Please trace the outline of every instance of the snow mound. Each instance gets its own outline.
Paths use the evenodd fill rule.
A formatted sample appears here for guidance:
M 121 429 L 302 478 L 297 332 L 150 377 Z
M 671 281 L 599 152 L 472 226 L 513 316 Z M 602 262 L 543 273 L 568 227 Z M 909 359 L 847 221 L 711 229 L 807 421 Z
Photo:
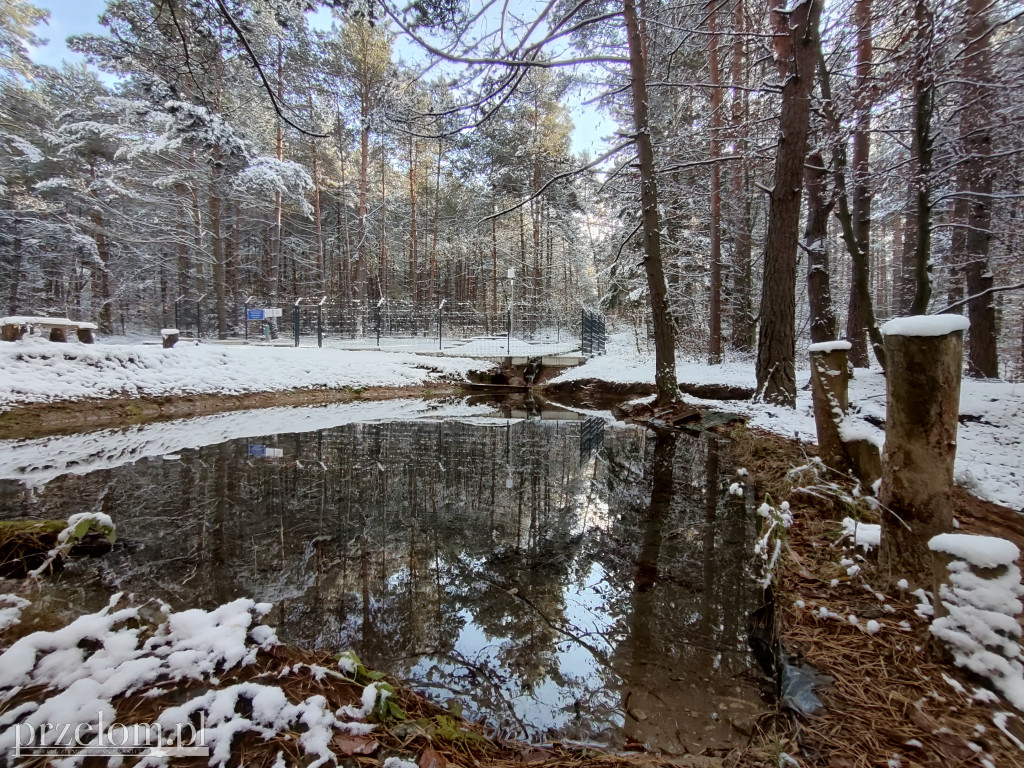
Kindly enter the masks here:
M 295 740 L 315 767 L 334 760 L 330 745 L 335 729 L 351 730 L 350 724 L 338 721 L 322 696 L 314 695 L 299 703 L 290 703 L 279 686 L 246 682 L 215 690 L 216 676 L 237 667 L 254 664 L 259 650 L 268 650 L 278 642 L 273 629 L 259 622 L 272 606 L 242 598 L 209 611 L 195 609 L 174 613 L 164 607 L 164 620 L 153 627 L 135 606 L 119 607 L 122 595 L 116 594 L 100 612 L 82 616 L 59 630 L 35 632 L 14 642 L 0 657 L 0 711 L 0 752 L 15 747 L 18 724 L 39 728 L 45 723 L 67 723 L 99 738 L 97 724 L 116 722 L 115 700 L 128 695 L 149 691 L 184 680 L 206 681 L 207 692 L 182 704 L 163 709 L 154 720 L 168 732 L 201 711 L 205 719 L 205 744 L 211 749 L 210 766 L 224 765 L 230 760 L 232 740 L 240 733 L 251 730 L 264 739 Z M 12 707 L 10 701 L 29 687 L 43 691 L 31 700 Z M 24 607 L 16 598 L 14 608 Z
M 1012 565 L 1020 556 L 1019 548 L 1011 542 L 997 537 L 948 533 L 938 535 L 929 540 L 929 548 L 933 551 L 948 554 L 971 565 L 982 568 L 993 568 Z
M 966 331 L 970 324 L 966 317 L 956 314 L 942 314 L 928 316 L 924 315 L 898 318 L 886 322 L 880 329 L 883 336 L 913 336 L 934 337 L 941 336 L 958 331 Z
M 995 688 L 1017 709 L 1024 711 L 1024 659 L 1020 645 L 1021 628 L 1017 619 L 1023 608 L 1021 600 L 1024 594 L 1020 570 L 1012 563 L 1019 553 L 1014 544 L 990 537 L 946 534 L 932 538 L 929 544 L 932 549 L 966 559 L 955 559 L 948 564 L 949 583 L 940 586 L 940 599 L 947 612 L 932 622 L 931 633 L 949 646 L 957 665 L 990 680 Z M 975 567 L 1001 569 L 994 578 L 983 578 L 971 570 L 973 561 Z
M 12 594 L 0 594 L 0 632 L 4 631 L 8 628 L 16 624 L 20 621 L 22 610 L 29 605 L 29 601 Z
M 856 545 L 866 550 L 870 550 L 879 547 L 881 535 L 881 526 L 877 524 L 871 524 L 860 522 L 852 518 L 847 517 L 842 521 L 843 531 L 843 537 L 851 541 Z

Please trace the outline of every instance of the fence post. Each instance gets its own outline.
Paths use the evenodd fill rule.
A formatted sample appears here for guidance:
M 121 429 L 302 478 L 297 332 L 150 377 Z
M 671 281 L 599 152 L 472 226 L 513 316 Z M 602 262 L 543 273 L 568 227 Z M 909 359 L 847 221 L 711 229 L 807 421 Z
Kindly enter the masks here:
M 438 310 L 438 333 L 439 351 L 443 351 L 442 330 L 442 317 L 443 309 L 447 299 L 443 299 L 440 304 Z
M 297 301 L 293 307 L 293 322 L 294 344 L 295 348 L 300 346 L 300 329 L 299 325 L 300 321 L 300 309 Z
M 317 305 L 317 330 L 318 348 L 322 348 L 323 344 L 323 314 L 322 310 L 323 300 Z
M 197 338 L 202 338 L 202 319 L 201 300 L 197 300 L 196 304 L 197 318 Z
M 379 302 L 375 309 L 376 340 L 376 345 L 379 349 L 380 345 L 381 323 L 380 305 Z

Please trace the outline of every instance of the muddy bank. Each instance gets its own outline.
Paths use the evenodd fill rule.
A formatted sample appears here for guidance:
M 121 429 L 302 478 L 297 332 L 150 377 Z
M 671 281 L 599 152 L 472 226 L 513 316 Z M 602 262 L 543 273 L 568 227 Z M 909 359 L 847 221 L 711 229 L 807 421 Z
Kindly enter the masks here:
M 39 403 L 20 406 L 0 414 L 0 439 L 23 439 L 95 429 L 134 425 L 233 411 L 283 406 L 294 406 L 349 402 L 359 400 L 385 400 L 405 398 L 423 398 L 466 394 L 465 388 L 456 382 L 404 387 L 382 387 L 330 389 L 306 389 L 234 395 L 210 394 L 157 397 L 115 398 L 53 403 Z

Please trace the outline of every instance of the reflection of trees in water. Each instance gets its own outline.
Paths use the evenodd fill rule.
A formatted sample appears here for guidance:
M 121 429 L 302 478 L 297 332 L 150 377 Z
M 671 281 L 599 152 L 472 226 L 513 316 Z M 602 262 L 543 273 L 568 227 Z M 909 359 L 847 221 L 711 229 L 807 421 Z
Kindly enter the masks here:
M 99 577 L 105 587 L 160 597 L 178 606 L 218 604 L 240 594 L 277 603 L 271 617 L 285 641 L 333 650 L 351 646 L 369 664 L 401 674 L 411 672 L 465 696 L 477 709 L 497 712 L 495 719 L 515 728 L 533 697 L 556 709 L 560 733 L 585 738 L 620 723 L 614 690 L 650 692 L 681 674 L 715 675 L 714 655 L 743 648 L 745 530 L 742 513 L 719 487 L 718 448 L 704 439 L 654 437 L 634 428 L 606 433 L 594 422 L 522 422 L 484 426 L 455 421 L 354 424 L 319 432 L 267 437 L 260 441 L 283 450 L 284 459 L 250 458 L 246 440 L 182 452 L 180 461 L 153 460 L 85 476 L 61 478 L 31 498 L 12 484 L 0 483 L 0 499 L 11 514 L 63 515 L 98 507 L 112 515 L 127 546 L 103 560 L 78 563 L 70 572 Z M 600 605 L 599 616 L 582 611 L 587 624 L 574 627 L 578 596 L 586 589 Z M 591 661 L 563 670 L 570 645 Z
M 614 597 L 623 630 L 612 664 L 621 677 L 625 735 L 643 742 L 654 742 L 672 751 L 728 745 L 734 734 L 727 718 L 711 719 L 719 705 L 754 699 L 742 677 L 748 666 L 743 620 L 753 598 L 747 566 L 749 555 L 745 542 L 753 523 L 742 503 L 724 492 L 729 480 L 722 472 L 726 446 L 710 435 L 696 441 L 668 433 L 655 436 L 641 476 L 630 461 L 609 461 L 609 485 L 624 490 L 621 506 L 608 499 L 620 512 L 619 523 L 604 546 L 604 563 L 622 589 Z

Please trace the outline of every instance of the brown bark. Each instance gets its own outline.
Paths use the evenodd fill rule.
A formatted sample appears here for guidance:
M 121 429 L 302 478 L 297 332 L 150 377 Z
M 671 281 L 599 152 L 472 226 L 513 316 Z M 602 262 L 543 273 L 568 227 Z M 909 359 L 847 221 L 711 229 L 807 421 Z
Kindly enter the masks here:
M 828 351 L 810 351 L 811 382 L 814 416 L 820 457 L 827 467 L 845 473 L 849 468 L 838 427 L 846 413 L 848 405 L 848 351 L 844 349 L 833 349 Z
M 218 184 L 220 173 L 218 169 L 218 153 L 214 152 L 214 163 L 211 173 L 210 193 L 208 199 L 208 207 L 210 219 L 212 266 L 212 277 L 214 286 L 217 320 L 217 331 L 219 339 L 225 339 L 227 335 L 226 290 L 224 250 L 223 246 L 221 213 L 222 203 L 218 190 Z
M 323 231 L 321 193 L 321 184 L 318 159 L 317 143 L 313 141 L 310 148 L 311 152 L 311 172 L 313 184 L 313 197 L 314 217 L 317 251 L 317 271 L 320 285 L 319 286 L 321 293 L 325 293 L 327 289 L 327 275 Z
M 833 173 L 836 190 L 836 214 L 841 226 L 842 238 L 850 257 L 851 277 L 851 291 L 859 295 L 859 303 L 873 351 L 881 367 L 885 368 L 884 343 L 876 322 L 870 288 L 870 282 L 867 258 L 867 249 L 860 246 L 856 228 L 846 189 L 846 145 L 840 138 L 834 141 L 832 149 Z M 823 55 L 819 48 L 818 57 L 818 68 L 824 105 L 824 110 L 831 132 L 837 136 L 840 131 L 839 120 L 835 113 L 831 90 L 830 75 Z
M 807 218 L 804 236 L 804 249 L 807 255 L 807 282 L 810 313 L 810 334 L 812 343 L 835 340 L 837 332 L 837 321 L 831 292 L 828 244 L 828 219 L 831 206 L 825 199 L 825 182 L 827 173 L 821 153 L 816 151 L 808 156 L 804 169 L 804 184 L 807 194 Z
M 623 13 L 628 42 L 632 91 L 632 109 L 640 176 L 643 231 L 644 263 L 650 296 L 655 338 L 657 405 L 665 405 L 678 399 L 675 359 L 675 333 L 667 298 L 667 289 L 661 251 L 659 212 L 653 149 L 648 118 L 649 103 L 646 82 L 646 63 L 634 0 L 624 0 Z
M 932 557 L 927 545 L 930 537 L 952 530 L 952 504 L 953 472 L 956 447 L 963 340 L 961 330 L 941 336 L 886 336 L 887 376 L 887 411 L 885 457 L 880 500 L 882 505 L 882 535 L 879 562 L 881 574 L 889 587 L 904 577 L 914 586 L 929 587 Z
M 428 291 L 428 304 L 433 306 L 435 298 L 437 274 L 437 261 L 439 226 L 441 169 L 443 153 L 443 145 L 439 139 L 435 178 L 434 203 L 434 213 Z
M 712 161 L 710 185 L 710 296 L 709 331 L 709 364 L 721 363 L 722 349 L 721 307 L 722 303 L 721 223 L 721 191 L 720 164 L 714 161 L 721 156 L 722 98 L 721 79 L 718 46 L 719 42 L 717 27 L 717 6 L 712 4 L 708 19 L 709 40 L 708 45 L 711 93 L 710 103 L 710 157 Z
M 934 79 L 929 55 L 934 34 L 932 11 L 925 0 L 917 0 L 915 7 L 916 34 L 915 38 L 914 115 L 914 122 L 911 152 L 916 172 L 915 187 L 915 199 L 916 229 L 914 259 L 914 295 L 909 314 L 925 314 L 931 295 L 931 283 L 929 269 L 931 250 L 931 182 L 933 143 L 931 124 L 934 105 Z
M 856 112 L 851 164 L 853 186 L 852 203 L 853 224 L 862 265 L 854 266 L 865 270 L 870 281 L 871 192 L 868 183 L 870 147 L 871 107 L 872 26 L 871 22 L 872 0 L 857 0 L 854 9 L 854 21 L 857 33 L 856 90 Z M 851 344 L 849 359 L 855 367 L 868 367 L 869 362 L 866 330 L 869 324 L 867 309 L 864 305 L 865 292 L 859 291 L 855 279 L 851 287 L 846 332 L 847 338 Z
M 810 97 L 819 45 L 820 0 L 810 0 L 798 6 L 793 13 L 782 13 L 783 2 L 769 0 L 776 32 L 774 40 L 783 85 L 779 143 L 776 156 L 774 187 L 772 191 L 766 246 L 756 373 L 758 391 L 763 400 L 793 407 L 796 399 L 795 342 L 796 270 L 803 174 L 810 114 Z
M 369 84 L 364 84 L 360 91 L 360 161 L 358 185 L 358 207 L 357 211 L 358 231 L 357 254 L 351 277 L 353 294 L 358 301 L 364 297 L 364 287 L 360 272 L 367 264 L 367 252 L 368 238 L 367 225 L 369 138 L 370 104 L 371 93 Z
M 965 252 L 963 258 L 967 296 L 974 296 L 992 287 L 993 279 L 988 260 L 991 235 L 991 197 L 993 186 L 990 158 L 992 150 L 991 113 L 991 98 L 992 70 L 988 44 L 989 28 L 987 0 L 967 0 L 966 14 L 966 43 L 964 55 L 964 107 L 961 113 L 961 140 L 966 158 L 962 172 L 961 189 L 966 192 L 967 213 L 964 240 Z M 968 369 L 972 376 L 982 378 L 997 378 L 999 373 L 994 295 L 990 292 L 968 304 L 969 332 Z
M 741 351 L 753 350 L 755 328 L 751 296 L 752 207 L 749 192 L 749 173 L 747 156 L 747 140 L 745 122 L 748 109 L 747 91 L 736 88 L 732 97 L 731 130 L 739 159 L 732 164 L 731 187 L 734 210 L 731 224 L 733 251 L 733 292 L 731 334 L 731 341 L 734 348 Z M 734 37 L 732 51 L 731 73 L 733 83 L 740 84 L 744 78 L 746 20 L 744 10 L 745 0 L 737 0 L 734 7 L 733 26 Z
M 410 250 L 409 273 L 412 284 L 410 288 L 410 297 L 414 303 L 418 300 L 418 283 L 417 279 L 418 263 L 417 197 L 416 166 L 416 147 L 414 138 L 410 135 L 409 140 L 409 175 L 410 211 Z

